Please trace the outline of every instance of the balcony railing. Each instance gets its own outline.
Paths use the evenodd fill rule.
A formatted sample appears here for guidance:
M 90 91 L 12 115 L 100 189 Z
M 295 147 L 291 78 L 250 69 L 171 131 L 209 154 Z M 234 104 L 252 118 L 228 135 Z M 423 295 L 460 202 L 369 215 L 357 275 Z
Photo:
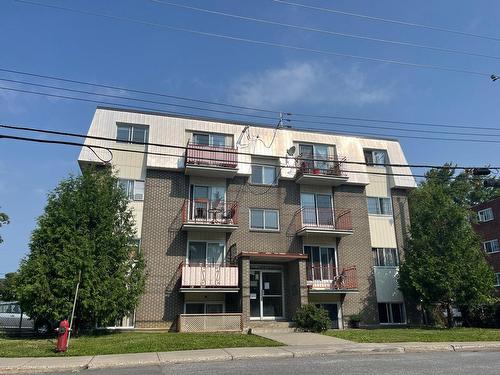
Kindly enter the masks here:
M 297 211 L 296 218 L 297 223 L 296 227 L 298 232 L 305 229 L 319 229 L 337 231 L 351 231 L 353 230 L 351 210 L 345 209 L 340 209 L 313 207 L 303 207 Z
M 180 267 L 181 271 L 181 287 L 186 288 L 192 288 L 199 287 L 208 288 L 212 287 L 221 288 L 227 287 L 228 288 L 234 288 L 238 287 L 238 266 L 231 264 L 191 264 L 181 263 Z
M 342 269 L 342 271 L 332 265 L 321 266 L 308 263 L 307 266 L 307 283 L 309 288 L 314 289 L 339 290 L 356 290 L 358 287 L 357 283 L 356 266 L 347 267 Z
M 237 168 L 237 149 L 231 147 L 219 146 L 213 146 L 188 142 L 186 152 L 186 165 L 192 165 L 213 167 L 228 168 L 233 169 Z
M 220 225 L 237 225 L 238 210 L 238 206 L 236 202 L 231 202 L 219 200 L 195 199 L 185 199 L 182 210 L 182 216 L 183 224 L 197 224 Z
M 313 175 L 330 176 L 344 177 L 347 175 L 342 171 L 343 164 L 346 160 L 345 156 L 342 158 L 336 157 L 327 157 L 319 159 L 311 157 L 302 156 L 297 158 L 298 170 L 299 175 L 309 174 Z

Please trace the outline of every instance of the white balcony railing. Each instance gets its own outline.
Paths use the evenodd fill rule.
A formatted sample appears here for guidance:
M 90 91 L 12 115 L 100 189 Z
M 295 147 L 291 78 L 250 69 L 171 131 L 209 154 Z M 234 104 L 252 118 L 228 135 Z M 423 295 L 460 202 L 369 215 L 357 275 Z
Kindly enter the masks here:
M 236 265 L 220 264 L 183 264 L 181 266 L 182 277 L 181 286 L 184 287 L 231 287 L 233 288 L 238 287 L 238 268 Z

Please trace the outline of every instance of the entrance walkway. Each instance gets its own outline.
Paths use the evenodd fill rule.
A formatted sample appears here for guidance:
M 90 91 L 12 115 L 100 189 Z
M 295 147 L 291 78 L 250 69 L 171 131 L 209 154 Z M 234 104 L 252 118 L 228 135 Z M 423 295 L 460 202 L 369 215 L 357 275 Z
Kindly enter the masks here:
M 267 333 L 263 332 L 256 332 L 257 335 L 280 342 L 286 345 L 293 346 L 323 345 L 350 345 L 355 344 L 350 341 L 337 338 L 315 333 L 305 332 L 271 332 Z

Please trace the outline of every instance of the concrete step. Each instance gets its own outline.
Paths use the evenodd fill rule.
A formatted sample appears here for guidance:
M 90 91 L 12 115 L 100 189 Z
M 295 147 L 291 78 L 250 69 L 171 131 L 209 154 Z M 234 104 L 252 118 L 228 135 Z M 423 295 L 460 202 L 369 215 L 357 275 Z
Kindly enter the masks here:
M 283 321 L 253 321 L 248 324 L 249 331 L 250 329 L 252 333 L 258 334 L 261 333 L 286 333 L 295 332 L 296 328 L 295 327 L 295 323 L 291 322 Z

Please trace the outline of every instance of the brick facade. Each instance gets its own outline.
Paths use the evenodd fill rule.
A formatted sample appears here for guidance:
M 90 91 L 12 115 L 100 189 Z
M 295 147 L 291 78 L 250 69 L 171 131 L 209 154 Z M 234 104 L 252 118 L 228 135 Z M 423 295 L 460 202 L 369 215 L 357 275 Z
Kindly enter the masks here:
M 292 180 L 280 180 L 278 186 L 269 187 L 248 184 L 248 177 L 238 176 L 226 182 L 227 201 L 238 202 L 238 229 L 226 234 L 226 248 L 234 259 L 236 254 L 257 252 L 302 253 L 304 243 L 323 241 L 336 244 L 339 267 L 357 266 L 358 293 L 310 296 L 307 287 L 305 259 L 278 263 L 283 267 L 285 298 L 285 318 L 290 321 L 298 307 L 311 301 L 315 303 L 334 301 L 341 301 L 344 320 L 354 314 L 361 314 L 364 324 L 378 324 L 377 303 L 373 271 L 373 262 L 365 188 L 360 185 L 345 185 L 331 189 L 335 207 L 351 209 L 354 234 L 339 238 L 330 237 L 323 239 L 296 236 L 297 211 L 300 207 L 300 185 Z M 182 222 L 182 206 L 189 193 L 189 177 L 182 172 L 147 170 L 146 178 L 141 247 L 146 259 L 147 278 L 145 292 L 136 311 L 136 328 L 162 328 L 175 329 L 178 315 L 183 312 L 185 296 L 179 291 L 180 283 L 179 264 L 185 260 L 188 237 L 187 232 L 181 230 Z M 239 257 L 239 293 L 225 293 L 226 312 L 242 312 L 248 324 L 250 313 L 250 271 L 253 260 L 248 257 Z M 266 208 L 279 210 L 279 232 L 254 231 L 249 229 L 249 208 Z M 403 250 L 404 228 L 409 221 L 405 190 L 393 190 L 393 199 L 398 247 Z
M 500 197 L 472 208 L 476 212 L 488 208 L 492 208 L 494 219 L 486 222 L 479 222 L 474 225 L 474 228 L 480 237 L 482 242 L 497 239 L 500 241 Z M 487 260 L 495 273 L 500 273 L 500 252 L 495 252 L 497 253 L 485 254 Z M 496 290 L 498 295 L 500 296 L 500 287 L 497 287 Z

